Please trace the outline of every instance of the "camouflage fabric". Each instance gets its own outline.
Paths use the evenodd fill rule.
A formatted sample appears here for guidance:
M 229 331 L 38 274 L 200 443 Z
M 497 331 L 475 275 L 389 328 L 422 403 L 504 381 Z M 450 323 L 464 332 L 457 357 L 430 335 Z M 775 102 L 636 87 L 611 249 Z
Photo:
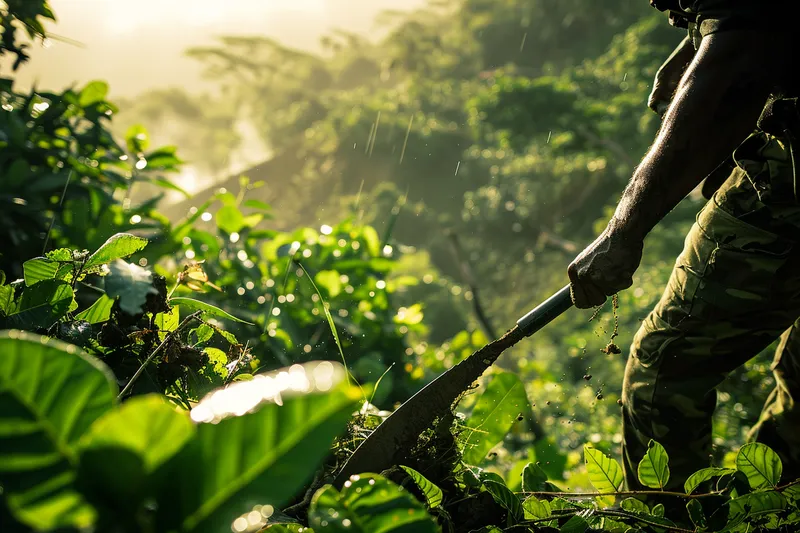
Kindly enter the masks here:
M 794 405 L 800 394 L 800 208 L 795 193 L 794 175 L 788 145 L 774 136 L 761 132 L 752 135 L 733 153 L 737 167 L 701 211 L 686 238 L 683 252 L 678 258 L 665 291 L 634 337 L 623 384 L 624 467 L 629 489 L 643 488 L 637 483 L 637 464 L 646 452 L 650 438 L 663 444 L 670 456 L 670 489 L 681 491 L 684 480 L 696 470 L 710 465 L 712 415 L 716 406 L 716 389 L 729 373 L 782 337 L 773 366 L 778 383 L 753 434 L 776 450 L 784 461 L 784 479 L 800 478 L 800 406 Z

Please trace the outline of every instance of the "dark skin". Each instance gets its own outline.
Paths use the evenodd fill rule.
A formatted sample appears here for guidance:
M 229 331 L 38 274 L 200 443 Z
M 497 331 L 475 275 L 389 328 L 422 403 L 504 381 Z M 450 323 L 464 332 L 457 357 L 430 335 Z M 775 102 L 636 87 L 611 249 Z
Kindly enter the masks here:
M 631 286 L 633 276 L 641 261 L 644 239 L 654 226 L 730 154 L 753 129 L 767 99 L 779 84 L 776 74 L 791 68 L 789 59 L 776 53 L 788 44 L 776 42 L 778 37 L 754 30 L 732 30 L 706 36 L 689 64 L 665 113 L 662 126 L 653 145 L 635 172 L 606 228 L 598 238 L 576 257 L 568 267 L 573 303 L 579 308 L 589 308 L 603 304 L 607 297 Z M 657 94 L 658 99 L 669 92 L 669 83 L 664 84 Z M 659 102 L 651 94 L 651 102 Z

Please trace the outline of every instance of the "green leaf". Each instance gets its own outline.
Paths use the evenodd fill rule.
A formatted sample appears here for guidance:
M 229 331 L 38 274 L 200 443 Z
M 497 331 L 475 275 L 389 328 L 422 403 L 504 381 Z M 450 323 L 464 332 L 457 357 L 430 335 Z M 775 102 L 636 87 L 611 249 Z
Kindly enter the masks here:
M 159 506 L 155 529 L 159 531 L 204 532 L 229 532 L 234 519 L 257 505 L 269 504 L 277 508 L 285 504 L 304 487 L 328 453 L 333 439 L 343 431 L 358 403 L 358 391 L 343 383 L 345 372 L 341 365 L 325 361 L 304 364 L 260 375 L 249 381 L 237 382 L 209 394 L 192 410 L 191 417 L 197 424 L 197 436 L 163 467 L 157 500 L 169 504 Z M 287 379 L 276 379 L 282 371 Z
M 340 493 L 330 485 L 323 486 L 314 496 L 309 511 L 309 520 L 311 527 L 317 530 L 333 533 L 435 533 L 441 530 L 425 509 L 413 496 L 384 477 L 374 474 L 366 474 L 353 477 L 346 482 Z
M 653 507 L 651 511 L 652 515 L 656 517 L 664 517 L 665 512 L 665 508 L 663 504 L 659 503 L 654 506 Z
M 707 522 L 702 505 L 696 498 L 688 501 L 686 505 L 687 511 L 692 522 L 698 529 L 705 529 L 707 526 Z
M 692 494 L 697 487 L 704 482 L 714 478 L 733 473 L 736 470 L 728 468 L 723 468 L 712 467 L 708 468 L 705 468 L 698 471 L 693 474 L 685 481 L 684 486 L 685 492 L 688 494 Z
M 428 507 L 432 509 L 441 506 L 443 499 L 443 493 L 441 489 L 417 471 L 409 467 L 400 465 L 401 470 L 402 469 L 408 474 L 425 496 Z
M 509 372 L 503 372 L 495 375 L 488 383 L 485 390 L 478 399 L 475 406 L 466 422 L 467 430 L 467 437 L 464 443 L 463 459 L 465 463 L 477 465 L 482 464 L 486 456 L 492 448 L 502 441 L 520 413 L 525 412 L 528 408 L 528 401 L 524 386 L 517 375 Z
M 751 487 L 756 489 L 768 486 L 774 488 L 776 487 L 780 479 L 782 472 L 782 462 L 776 453 L 769 447 L 761 443 L 749 443 L 741 447 L 736 458 L 736 466 L 738 470 L 744 473 L 747 477 Z
M 330 270 L 324 270 L 317 273 L 315 277 L 316 284 L 326 290 L 329 297 L 333 298 L 339 295 L 342 289 L 342 284 L 340 279 L 340 275 L 338 272 Z
M 263 531 L 271 533 L 314 533 L 314 530 L 310 528 L 302 526 L 301 524 L 274 524 L 272 525 L 267 525 Z
M 664 489 L 668 482 L 670 475 L 670 470 L 668 464 L 668 456 L 666 451 L 662 445 L 656 442 L 651 439 L 648 444 L 648 449 L 638 466 L 638 479 L 645 487 L 660 489 Z
M 206 324 L 202 324 L 195 329 L 195 334 L 197 338 L 197 343 L 201 344 L 207 342 L 213 336 L 214 330 L 212 327 Z
M 380 238 L 376 230 L 371 226 L 364 226 L 362 229 L 362 236 L 365 242 L 367 250 L 371 257 L 381 257 L 381 243 Z
M 75 305 L 73 288 L 64 281 L 52 279 L 54 280 L 45 280 L 24 289 L 16 309 L 9 316 L 10 323 L 22 327 L 48 328 L 54 324 L 68 312 L 74 309 Z
M 14 288 L 9 285 L 2 285 L 0 288 L 0 316 L 8 315 L 9 313 L 13 312 L 14 304 Z
M 153 472 L 181 449 L 195 433 L 196 428 L 190 419 L 188 413 L 179 411 L 159 394 L 150 394 L 131 398 L 117 409 L 107 412 L 93 423 L 80 442 L 81 450 L 114 446 L 131 450 L 141 457 L 148 472 Z
M 95 512 L 75 489 L 76 445 L 81 437 L 97 419 L 113 407 L 118 392 L 113 376 L 103 364 L 85 354 L 75 346 L 16 330 L 0 332 L 0 481 L 8 504 L 18 519 L 40 530 L 69 526 L 86 527 L 94 522 Z
M 256 209 L 264 211 L 271 211 L 272 209 L 270 205 L 262 201 L 254 199 L 250 199 L 245 201 L 242 205 L 243 207 Z
M 132 316 L 140 315 L 147 300 L 147 296 L 151 294 L 157 295 L 158 291 L 153 285 L 152 273 L 132 263 L 128 263 L 120 258 L 110 263 L 110 273 L 105 279 L 106 294 L 113 299 L 119 297 L 119 306 L 122 311 Z
M 522 480 L 521 487 L 523 492 L 539 492 L 544 490 L 544 487 L 548 480 L 547 474 L 543 470 L 538 464 L 528 462 L 524 468 L 522 474 Z
M 160 331 L 167 332 L 175 331 L 180 323 L 179 310 L 179 306 L 175 306 L 168 312 L 164 312 L 156 314 L 155 319 L 155 324 Z
M 88 308 L 80 313 L 77 314 L 75 318 L 78 320 L 83 320 L 92 324 L 97 324 L 109 320 L 112 307 L 115 301 L 104 294 Z
M 28 260 L 23 263 L 23 269 L 25 284 L 29 287 L 41 281 L 55 278 L 60 265 L 45 258 L 41 257 Z
M 589 528 L 589 524 L 586 519 L 579 515 L 575 515 L 570 518 L 560 529 L 560 533 L 583 533 Z
M 621 504 L 621 508 L 626 511 L 638 513 L 650 514 L 650 509 L 645 503 L 640 500 L 635 498 L 629 497 L 622 500 Z
M 536 519 L 542 519 L 550 517 L 552 513 L 550 505 L 547 500 L 540 500 L 533 496 L 529 496 L 522 504 L 525 520 Z
M 524 516 L 523 508 L 519 498 L 505 485 L 501 477 L 499 480 L 486 478 L 483 474 L 482 477 L 483 484 L 486 489 L 492 496 L 496 502 L 507 510 L 511 518 L 516 522 L 523 520 Z
M 152 177 L 149 181 L 162 188 L 175 191 L 180 193 L 186 198 L 191 198 L 191 194 L 187 192 L 187 191 L 171 181 L 161 177 Z M 148 167 L 155 166 L 156 161 L 148 160 Z
M 782 511 L 787 507 L 788 503 L 785 497 L 780 493 L 776 491 L 767 491 L 748 494 L 731 500 L 725 503 L 729 506 L 728 524 L 725 528 L 730 528 L 735 524 L 741 523 L 744 519 Z
M 149 136 L 145 127 L 139 124 L 130 127 L 126 132 L 125 137 L 128 151 L 137 154 L 145 152 L 149 146 Z
M 92 81 L 86 85 L 80 93 L 79 98 L 79 105 L 82 107 L 88 107 L 94 104 L 103 102 L 106 98 L 108 93 L 109 87 L 107 83 L 103 81 Z
M 87 269 L 109 263 L 115 260 L 127 257 L 145 248 L 148 243 L 146 239 L 125 233 L 118 233 L 111 237 L 90 256 L 83 269 Z
M 201 301 L 186 297 L 174 297 L 170 299 L 170 305 L 179 305 L 189 312 L 197 311 L 201 311 L 206 314 L 246 324 L 253 325 L 253 324 L 238 318 L 215 306 Z
M 240 210 L 235 205 L 227 205 L 220 208 L 215 215 L 216 222 L 219 229 L 229 234 L 238 233 L 245 225 L 244 217 Z
M 589 480 L 598 492 L 612 494 L 616 492 L 622 483 L 623 479 L 622 469 L 617 461 L 599 451 L 588 444 L 584 446 L 584 454 Z M 613 498 L 602 498 L 603 502 L 608 504 L 613 503 Z

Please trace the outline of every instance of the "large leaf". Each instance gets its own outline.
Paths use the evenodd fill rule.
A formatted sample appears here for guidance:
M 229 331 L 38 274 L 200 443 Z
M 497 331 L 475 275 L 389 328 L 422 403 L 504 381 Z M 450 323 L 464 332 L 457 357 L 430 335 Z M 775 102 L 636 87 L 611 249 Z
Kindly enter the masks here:
M 749 494 L 730 500 L 727 504 L 729 508 L 728 521 L 728 528 L 740 523 L 746 518 L 755 517 L 771 513 L 779 512 L 787 507 L 787 500 L 782 494 L 776 491 L 767 491 L 765 492 L 757 492 Z
M 755 489 L 766 487 L 776 488 L 782 473 L 782 462 L 776 453 L 769 447 L 761 443 L 749 443 L 741 447 L 736 458 L 736 466 L 738 470 L 744 473 L 747 477 L 751 487 Z
M 164 466 L 157 500 L 161 503 L 157 517 L 158 529 L 186 532 L 230 532 L 232 520 L 259 505 L 269 504 L 277 508 L 286 503 L 306 484 L 328 452 L 333 439 L 343 431 L 360 397 L 356 390 L 344 384 L 344 368 L 340 365 L 326 361 L 311 363 L 257 376 L 211 393 L 192 410 L 191 417 L 198 424 L 196 437 Z
M 587 444 L 584 447 L 585 462 L 590 482 L 596 488 L 598 492 L 612 494 L 616 492 L 622 483 L 623 479 L 622 469 L 617 461 L 605 455 L 600 451 Z M 603 498 L 604 503 L 613 502 L 613 498 Z
M 216 214 L 216 221 L 219 229 L 229 234 L 237 233 L 246 225 L 245 217 L 237 207 L 232 205 L 228 205 L 220 208 Z
M 194 434 L 195 428 L 187 412 L 179 412 L 159 394 L 131 398 L 121 408 L 107 412 L 94 423 L 81 441 L 78 474 L 78 485 L 84 494 L 100 508 L 112 509 L 119 519 L 130 519 L 136 516 L 145 497 L 154 490 L 153 475 L 159 467 L 178 452 Z
M 520 414 L 528 409 L 528 401 L 524 386 L 518 376 L 509 372 L 496 374 L 487 385 L 466 422 L 467 428 L 465 432 L 467 436 L 464 445 L 463 461 L 468 464 L 478 465 L 482 464 L 486 456 L 492 448 L 503 440 L 514 422 Z
M 112 236 L 89 257 L 83 269 L 88 269 L 120 259 L 127 257 L 143 249 L 149 243 L 146 239 L 129 234 L 123 233 L 119 233 Z
M 75 316 L 76 320 L 83 320 L 91 324 L 95 324 L 107 321 L 110 317 L 111 312 L 114 302 L 115 301 L 104 294 L 88 308 Z
M 433 533 L 441 531 L 438 526 L 422 505 L 410 494 L 382 476 L 371 474 L 363 474 L 352 478 L 346 482 L 341 492 L 329 485 L 322 488 L 314 495 L 309 512 L 309 519 L 311 527 L 318 531 L 334 533 Z
M 19 519 L 38 529 L 50 529 L 61 526 L 87 527 L 94 519 L 94 511 L 75 490 L 76 443 L 93 423 L 113 406 L 118 391 L 112 375 L 101 363 L 83 354 L 77 347 L 23 332 L 13 330 L 0 333 L 0 478 L 9 506 Z
M 484 472 L 481 477 L 484 486 L 496 502 L 507 510 L 512 521 L 512 523 L 520 521 L 524 518 L 524 513 L 522 505 L 518 496 L 511 491 L 505 484 L 501 478 L 488 478 Z
M 54 324 L 76 305 L 74 299 L 74 291 L 68 283 L 60 280 L 51 279 L 42 281 L 24 289 L 16 310 L 9 315 L 9 322 L 15 326 L 29 328 L 48 328 Z
M 670 476 L 670 471 L 668 463 L 669 458 L 666 451 L 662 445 L 650 439 L 648 446 L 648 450 L 638 465 L 638 479 L 644 486 L 652 488 L 661 489 L 665 488 Z
M 29 287 L 41 281 L 55 278 L 60 266 L 59 264 L 43 257 L 40 257 L 28 260 L 23 263 L 24 283 Z
M 411 468 L 406 466 L 400 466 L 411 478 L 424 495 L 429 508 L 435 508 L 441 506 L 443 499 L 443 492 L 437 485 L 430 481 L 424 476 L 422 474 Z
M 132 263 L 128 263 L 120 258 L 110 263 L 110 273 L 105 279 L 105 285 L 107 296 L 114 298 L 119 297 L 119 306 L 121 310 L 132 316 L 141 314 L 149 294 L 158 294 L 157 290 L 153 285 L 152 273 Z
M 687 494 L 691 494 L 698 486 L 707 481 L 714 478 L 733 473 L 735 469 L 726 468 L 709 467 L 700 470 L 691 475 L 684 483 L 684 488 Z
M 242 320 L 215 306 L 195 299 L 184 297 L 174 297 L 170 298 L 170 305 L 179 305 L 188 312 L 197 311 L 201 311 L 207 314 L 250 325 L 254 325 L 252 323 Z

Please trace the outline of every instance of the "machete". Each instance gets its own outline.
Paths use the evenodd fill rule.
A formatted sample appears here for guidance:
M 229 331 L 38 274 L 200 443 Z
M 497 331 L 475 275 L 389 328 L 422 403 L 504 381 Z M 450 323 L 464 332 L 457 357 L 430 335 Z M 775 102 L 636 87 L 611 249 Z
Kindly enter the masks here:
M 517 321 L 516 325 L 503 336 L 486 345 L 461 362 L 440 375 L 405 402 L 379 425 L 358 447 L 339 471 L 333 483 L 339 489 L 353 474 L 370 473 L 379 473 L 396 465 L 404 458 L 403 454 L 411 450 L 422 432 L 433 424 L 435 419 L 452 408 L 457 399 L 494 363 L 501 353 L 526 337 L 531 336 L 573 306 L 568 284 Z

